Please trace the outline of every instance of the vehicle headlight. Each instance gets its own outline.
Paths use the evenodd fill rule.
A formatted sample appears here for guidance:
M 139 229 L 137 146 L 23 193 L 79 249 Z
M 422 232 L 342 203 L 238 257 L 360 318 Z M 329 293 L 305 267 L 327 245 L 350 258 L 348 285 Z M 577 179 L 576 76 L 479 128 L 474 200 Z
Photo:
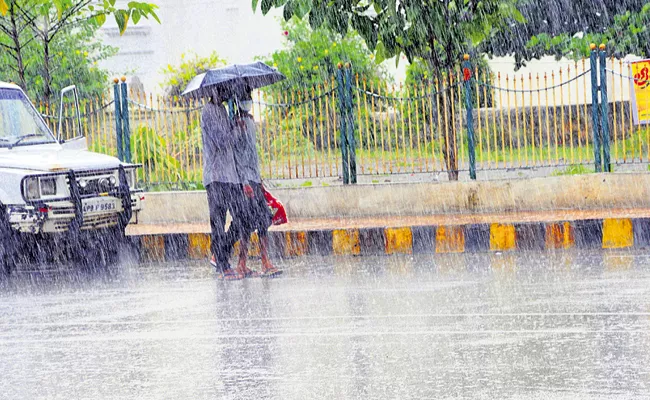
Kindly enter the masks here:
M 27 178 L 24 182 L 25 187 L 24 188 L 24 193 L 27 200 L 36 200 L 40 198 L 39 186 L 38 182 L 38 178 L 35 177 L 31 178 Z
M 51 196 L 56 195 L 57 189 L 56 183 L 56 179 L 52 178 L 42 178 L 41 180 L 40 178 L 40 183 L 41 195 L 44 196 Z

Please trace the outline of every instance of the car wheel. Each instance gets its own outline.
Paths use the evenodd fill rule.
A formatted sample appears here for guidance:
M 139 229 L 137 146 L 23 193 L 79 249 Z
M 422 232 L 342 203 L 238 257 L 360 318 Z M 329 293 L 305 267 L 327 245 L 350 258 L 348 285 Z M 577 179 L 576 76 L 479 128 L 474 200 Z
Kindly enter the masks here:
M 105 267 L 117 264 L 119 263 L 120 255 L 120 251 L 125 243 L 125 229 L 119 225 L 114 227 L 109 228 L 99 231 L 93 233 L 90 243 L 93 248 L 91 252 L 94 263 L 94 265 L 101 267 Z
M 0 207 L 0 273 L 8 275 L 12 273 L 15 269 L 15 235 L 9 223 L 4 207 Z

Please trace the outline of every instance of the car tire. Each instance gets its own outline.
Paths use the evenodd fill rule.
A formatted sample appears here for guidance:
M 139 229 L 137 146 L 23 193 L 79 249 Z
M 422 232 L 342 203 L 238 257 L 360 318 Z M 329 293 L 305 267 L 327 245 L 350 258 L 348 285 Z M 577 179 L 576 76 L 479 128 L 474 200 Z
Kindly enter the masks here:
M 11 227 L 4 207 L 0 207 L 0 274 L 10 275 L 14 271 L 16 266 L 15 259 L 15 235 Z
M 103 268 L 118 264 L 120 260 L 120 252 L 125 243 L 125 229 L 119 225 L 91 233 L 87 244 L 88 248 L 89 261 L 95 266 Z

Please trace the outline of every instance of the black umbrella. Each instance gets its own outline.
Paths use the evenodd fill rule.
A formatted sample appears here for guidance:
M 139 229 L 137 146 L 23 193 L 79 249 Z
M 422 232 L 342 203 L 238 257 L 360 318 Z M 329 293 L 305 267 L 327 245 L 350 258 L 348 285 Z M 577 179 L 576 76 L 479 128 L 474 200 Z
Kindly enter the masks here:
M 193 78 L 188 85 L 182 95 L 204 96 L 210 94 L 209 89 L 231 89 L 242 88 L 249 90 L 270 85 L 280 81 L 286 79 L 284 75 L 280 73 L 275 69 L 261 62 L 257 62 L 250 64 L 235 64 L 220 68 L 210 70 Z

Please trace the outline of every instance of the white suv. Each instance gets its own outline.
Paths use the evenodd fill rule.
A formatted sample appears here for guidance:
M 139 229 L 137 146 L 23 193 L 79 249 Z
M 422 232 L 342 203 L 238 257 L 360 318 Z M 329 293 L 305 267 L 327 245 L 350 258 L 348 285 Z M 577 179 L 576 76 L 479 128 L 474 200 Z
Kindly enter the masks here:
M 10 272 L 17 262 L 63 260 L 75 257 L 82 261 L 107 263 L 115 259 L 120 241 L 124 238 L 126 226 L 137 217 L 144 200 L 143 191 L 135 189 L 137 165 L 121 163 L 117 158 L 87 151 L 85 138 L 80 137 L 66 142 L 55 137 L 26 95 L 18 86 L 0 82 L 0 272 Z

